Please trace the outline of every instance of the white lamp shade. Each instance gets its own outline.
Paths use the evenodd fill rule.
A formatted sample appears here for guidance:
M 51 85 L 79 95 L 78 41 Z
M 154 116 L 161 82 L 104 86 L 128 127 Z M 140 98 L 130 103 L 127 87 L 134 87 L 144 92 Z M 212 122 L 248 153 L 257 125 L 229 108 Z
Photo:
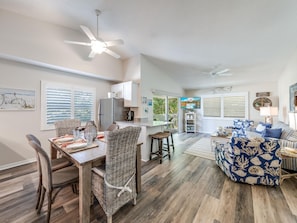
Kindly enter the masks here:
M 263 116 L 277 116 L 278 114 L 278 107 L 260 107 L 260 115 Z

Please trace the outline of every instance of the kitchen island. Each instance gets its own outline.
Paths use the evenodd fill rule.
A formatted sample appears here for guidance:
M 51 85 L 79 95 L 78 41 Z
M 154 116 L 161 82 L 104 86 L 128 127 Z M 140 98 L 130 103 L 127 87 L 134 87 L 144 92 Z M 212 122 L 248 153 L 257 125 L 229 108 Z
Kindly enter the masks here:
M 151 139 L 149 135 L 159 132 L 162 132 L 170 123 L 171 122 L 157 121 L 150 122 L 132 121 L 116 121 L 116 125 L 117 123 L 121 129 L 122 128 L 129 126 L 140 126 L 141 128 L 141 132 L 139 138 L 138 143 L 143 143 L 143 145 L 141 151 L 141 157 L 143 161 L 147 161 L 150 159 Z

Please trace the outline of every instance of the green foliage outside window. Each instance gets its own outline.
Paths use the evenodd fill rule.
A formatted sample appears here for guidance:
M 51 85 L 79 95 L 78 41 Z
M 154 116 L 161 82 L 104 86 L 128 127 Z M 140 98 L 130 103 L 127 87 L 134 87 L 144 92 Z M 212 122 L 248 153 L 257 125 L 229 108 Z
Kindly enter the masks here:
M 165 114 L 165 100 L 166 99 L 162 98 L 153 97 L 153 113 L 156 114 Z

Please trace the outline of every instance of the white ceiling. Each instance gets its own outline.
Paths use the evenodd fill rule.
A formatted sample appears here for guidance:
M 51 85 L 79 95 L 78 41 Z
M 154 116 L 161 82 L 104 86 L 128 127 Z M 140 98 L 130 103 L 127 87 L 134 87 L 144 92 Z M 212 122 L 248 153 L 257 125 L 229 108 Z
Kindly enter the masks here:
M 96 30 L 96 19 L 95 8 L 103 11 L 99 18 L 99 36 L 105 40 L 122 39 L 126 42 L 123 46 L 113 47 L 114 51 L 121 55 L 123 59 L 140 54 L 147 56 L 153 63 L 165 70 L 180 83 L 183 88 L 188 89 L 206 88 L 238 85 L 257 82 L 276 81 L 290 58 L 297 49 L 297 0 L 188 0 L 184 1 L 178 0 L 41 0 L 1 0 L 0 8 L 52 23 L 79 30 L 79 24 L 87 25 L 95 34 Z M 233 75 L 229 77 L 210 77 L 209 73 L 217 64 L 222 68 L 229 68 Z

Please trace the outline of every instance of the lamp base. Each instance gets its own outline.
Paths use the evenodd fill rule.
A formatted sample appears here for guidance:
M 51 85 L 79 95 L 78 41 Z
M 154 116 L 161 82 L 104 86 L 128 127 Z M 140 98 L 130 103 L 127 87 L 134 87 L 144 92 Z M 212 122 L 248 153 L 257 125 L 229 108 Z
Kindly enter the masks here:
M 270 116 L 266 116 L 265 119 L 265 123 L 272 124 L 273 124 L 273 118 Z

